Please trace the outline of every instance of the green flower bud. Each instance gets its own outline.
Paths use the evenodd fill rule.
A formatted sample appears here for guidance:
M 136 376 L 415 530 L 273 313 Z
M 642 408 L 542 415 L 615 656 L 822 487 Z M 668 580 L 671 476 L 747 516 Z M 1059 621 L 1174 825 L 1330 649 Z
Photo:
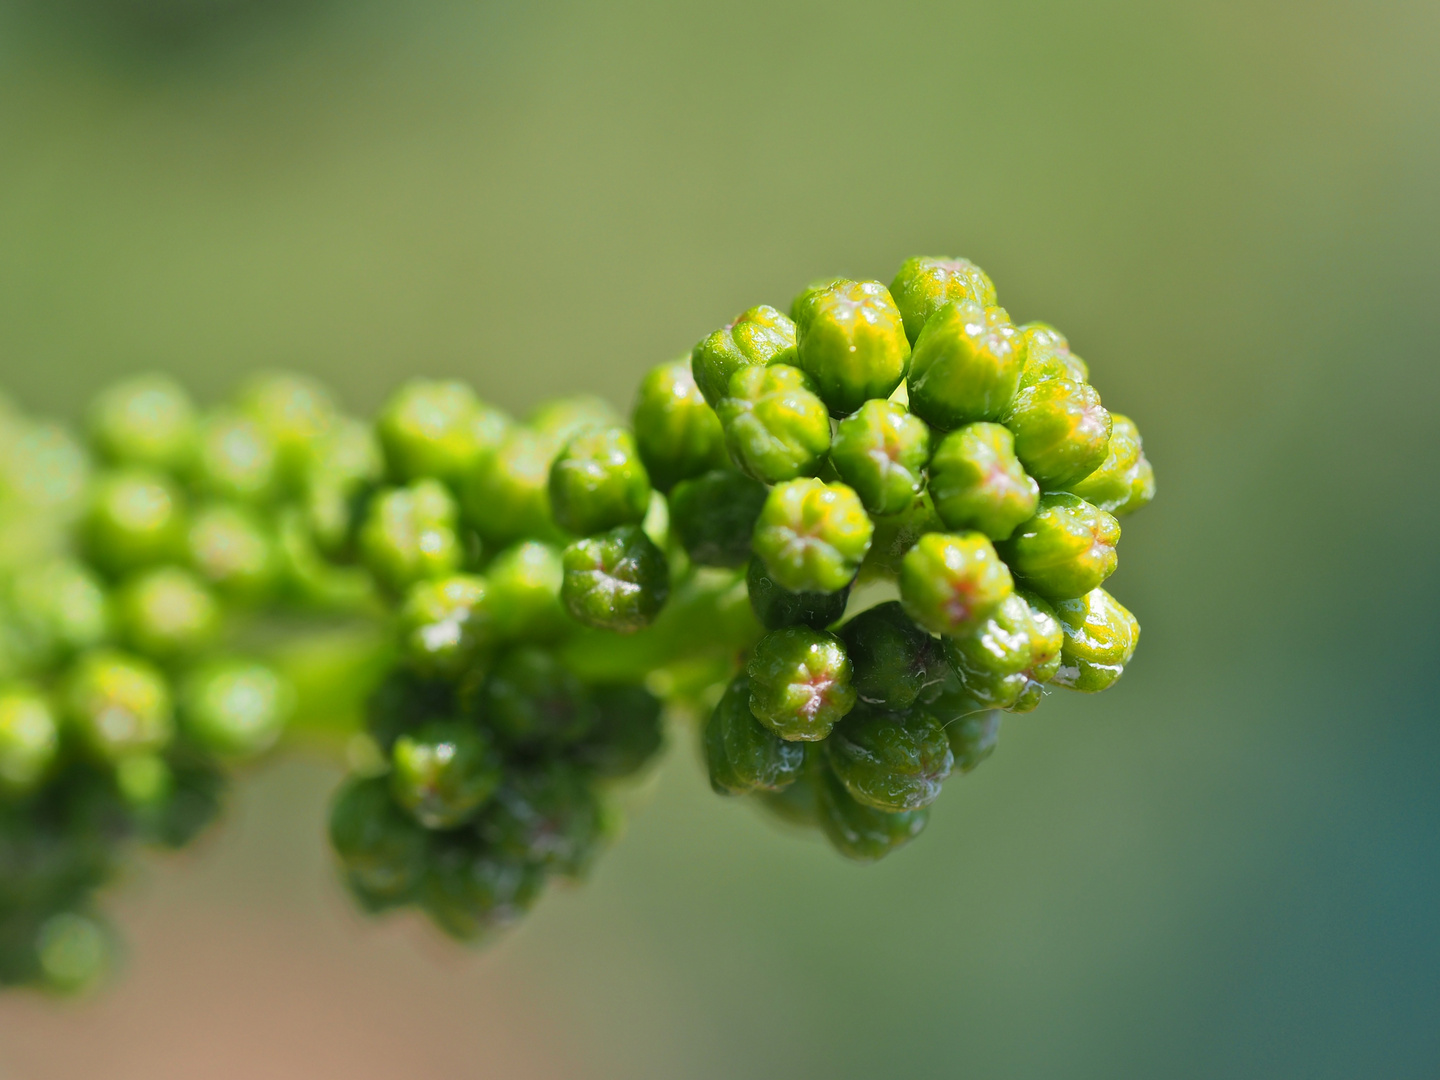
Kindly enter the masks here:
M 297 484 L 325 438 L 332 430 L 337 418 L 336 406 L 329 392 L 316 380 L 288 372 L 267 372 L 251 377 L 239 391 L 238 400 L 242 411 L 259 425 L 275 450 L 277 468 L 281 477 L 291 485 Z
M 806 767 L 791 784 L 777 791 L 758 790 L 751 793 L 752 802 L 786 825 L 804 828 L 819 828 L 819 823 L 815 787 L 811 777 L 813 770 Z M 808 744 L 803 744 L 795 744 L 804 749 Z
M 850 280 L 842 277 L 836 276 L 817 279 L 811 282 L 797 294 L 793 297 L 788 310 L 789 318 L 794 322 L 798 322 L 802 311 L 817 297 L 827 292 L 837 285 L 846 285 Z
M 1139 510 L 1153 501 L 1156 491 L 1153 469 L 1142 450 L 1139 460 L 1129 474 L 1130 488 L 1130 496 L 1125 503 L 1114 511 L 1115 517 L 1124 516 Z
M 962 701 L 947 702 L 947 712 L 968 714 L 992 709 L 1007 709 L 1014 705 L 1029 685 L 1035 644 L 1039 634 L 1030 606 L 1022 596 L 1012 593 L 977 627 L 968 634 L 944 639 L 945 653 L 955 670 L 963 690 Z
M 779 484 L 770 491 L 755 527 L 752 548 L 776 582 L 793 592 L 834 592 L 849 586 L 869 550 L 874 528 L 854 490 L 842 484 L 827 484 L 819 480 L 806 478 Z
M 716 470 L 678 484 L 671 493 L 669 504 L 672 530 L 693 561 L 699 565 L 733 567 L 745 565 L 750 556 L 751 537 L 767 496 L 766 486 L 738 473 Z
M 371 501 L 359 535 L 360 549 L 365 563 L 384 585 L 397 593 L 417 581 L 451 574 L 460 566 L 462 549 L 457 527 L 458 512 L 454 499 L 440 481 L 422 480 L 409 485 L 383 491 Z
M 982 622 L 1014 590 L 1010 571 L 983 535 L 972 532 L 959 535 L 928 533 L 921 537 L 902 560 L 900 578 L 901 601 L 907 613 L 918 623 L 933 633 L 949 635 L 964 634 Z
M 642 686 L 617 685 L 596 687 L 592 692 L 597 712 L 595 726 L 573 750 L 575 760 L 594 775 L 605 778 L 618 778 L 632 775 L 651 761 L 661 749 L 664 740 L 661 701 Z
M 1007 313 L 1000 307 L 983 307 L 975 302 L 949 302 L 943 305 L 925 325 L 916 342 L 908 379 L 909 409 L 934 427 L 949 430 L 974 421 L 997 421 L 1003 418 L 1013 401 L 1026 358 L 1024 339 L 1012 324 Z
M 114 763 L 131 754 L 162 750 L 173 737 L 173 718 L 170 692 L 163 675 L 146 661 L 119 652 L 102 650 L 82 656 L 68 677 L 63 697 L 65 715 L 82 742 L 99 760 Z
M 1016 576 L 1026 587 L 1052 600 L 1080 597 L 1099 586 L 1116 569 L 1118 558 L 1115 548 L 1122 530 L 1115 518 L 1077 496 L 1064 492 L 1052 492 L 1041 497 L 1035 516 L 1021 526 L 1013 537 L 1000 546 L 1002 554 Z
M 1039 499 L 1039 485 L 1026 473 L 1014 453 L 1014 440 L 1010 431 L 1002 425 L 982 422 L 965 425 L 942 439 L 930 465 L 929 490 L 940 518 L 950 530 L 975 529 L 995 541 L 1007 539 L 1018 525 L 1032 517 Z
M 545 641 L 561 637 L 573 626 L 560 598 L 564 572 L 561 552 L 554 547 L 537 541 L 524 541 L 501 552 L 487 567 L 491 613 L 499 639 Z
M 146 826 L 157 816 L 163 816 L 165 806 L 173 793 L 175 781 L 174 774 L 166 761 L 157 754 L 137 753 L 128 755 L 116 762 L 114 772 L 116 789 L 125 804 L 140 815 Z
M 627 429 L 615 427 L 588 432 L 575 437 L 551 464 L 548 481 L 551 508 L 556 524 L 572 533 L 585 536 L 628 524 L 638 524 L 644 520 L 650 501 L 651 485 L 632 436 Z
M 541 865 L 550 872 L 573 878 L 584 876 L 607 834 L 608 823 L 604 809 L 581 772 L 572 765 L 557 761 L 538 770 L 515 773 L 509 776 L 479 823 L 479 835 L 499 853 L 510 858 Z
M 200 491 L 219 498 L 243 501 L 262 501 L 275 494 L 279 477 L 279 464 L 277 448 L 272 437 L 262 425 L 250 416 L 221 410 L 205 418 L 200 427 L 195 458 L 190 479 Z
M 925 490 L 897 514 L 873 516 L 874 534 L 871 549 L 863 563 L 857 578 L 857 583 L 879 580 L 898 580 L 903 558 L 925 532 L 945 532 L 945 526 L 936 513 L 930 494 Z
M 636 445 L 655 488 L 667 493 L 679 482 L 728 465 L 723 429 L 695 382 L 689 357 L 654 367 L 640 385 L 632 415 Z
M 331 809 L 329 831 L 331 843 L 351 880 L 372 896 L 396 899 L 409 895 L 418 885 L 424 872 L 429 842 L 425 831 L 392 801 L 387 777 L 348 781 L 340 791 Z
M 187 846 L 219 816 L 225 777 L 209 764 L 198 764 L 182 759 L 174 762 L 151 755 L 158 768 L 155 775 L 161 795 L 158 800 L 143 808 L 139 821 L 144 839 L 149 843 L 177 851 Z M 117 781 L 124 780 L 123 769 L 136 759 L 128 759 L 117 766 Z
M 824 290 L 809 294 L 801 305 L 796 322 L 797 366 L 811 376 L 831 414 L 840 418 L 856 411 L 869 399 L 887 399 L 906 377 L 911 351 L 902 317 L 887 289 L 878 282 L 839 281 Z
M 117 949 L 112 936 L 100 922 L 87 916 L 70 912 L 64 912 L 49 917 L 40 928 L 35 945 L 40 974 L 46 989 L 62 995 L 80 994 L 100 982 L 112 966 Z
M 228 759 L 246 759 L 261 754 L 275 744 L 294 710 L 296 693 L 288 680 L 266 664 L 242 659 L 223 659 L 209 662 L 190 674 L 182 685 L 179 716 L 182 730 L 195 743 L 211 754 Z
M 414 379 L 401 386 L 382 407 L 375 426 L 391 476 L 403 481 L 429 477 L 458 484 L 498 449 L 511 423 L 503 413 L 481 402 L 469 386 L 459 381 L 435 381 Z
M 459 721 L 431 721 L 415 731 L 400 736 L 392 746 L 390 784 L 395 801 L 428 829 L 452 829 L 473 818 L 498 789 L 502 776 L 500 760 L 483 734 L 471 724 Z
M 759 558 L 752 557 L 748 565 L 746 581 L 751 606 L 763 626 L 771 631 L 790 626 L 807 626 L 816 630 L 822 630 L 842 618 L 851 592 L 849 586 L 834 592 L 792 592 L 775 581 Z
M 814 391 L 814 383 L 805 373 L 790 365 L 776 364 L 768 367 L 748 366 L 737 370 L 724 397 L 715 406 L 724 430 L 730 455 L 741 470 L 764 483 L 775 483 L 816 472 L 831 442 L 830 422 L 825 406 Z
M 21 796 L 36 790 L 44 780 L 57 756 L 59 741 L 57 721 L 49 702 L 44 695 L 33 689 L 18 684 L 0 688 L 0 796 Z
M 949 723 L 945 729 L 954 757 L 956 773 L 963 775 L 968 773 L 993 754 L 998 742 L 1002 714 L 998 709 L 968 715 Z
M 302 521 L 316 549 L 332 560 L 348 562 L 353 559 L 359 524 L 372 489 L 368 485 L 318 478 L 307 486 L 302 495 L 301 508 Z
M 550 539 L 559 535 L 550 516 L 548 480 L 554 449 L 551 441 L 528 429 L 513 427 L 494 454 L 471 473 L 462 490 L 467 519 L 488 545 L 501 546 L 526 538 Z
M 458 710 L 454 686 L 451 682 L 425 678 L 408 669 L 398 668 L 389 673 L 367 699 L 365 707 L 366 730 L 387 758 L 395 741 L 402 734 L 416 730 L 430 720 L 455 716 Z
M 853 667 L 852 683 L 860 700 L 894 712 L 907 710 L 927 686 L 939 679 L 945 663 L 938 642 L 910 619 L 899 602 L 891 601 L 866 610 L 847 622 L 838 632 Z
M 360 566 L 337 566 L 322 555 L 306 522 L 306 515 L 300 507 L 287 506 L 278 513 L 276 549 L 279 572 L 278 576 L 288 600 L 321 611 L 352 614 L 372 611 L 378 600 L 375 577 Z
M 1140 434 L 1133 421 L 1123 415 L 1111 413 L 1113 425 L 1106 458 L 1099 468 L 1082 479 L 1069 485 L 1068 490 L 1101 509 L 1115 515 L 1132 511 L 1147 503 L 1153 495 L 1153 474 L 1143 456 Z M 1147 474 L 1147 479 L 1140 479 L 1142 468 Z M 1140 493 L 1137 498 L 1137 480 Z
M 794 741 L 818 741 L 828 736 L 833 726 L 854 707 L 857 699 L 852 682 L 852 667 L 842 644 L 834 635 L 804 627 L 790 627 L 770 632 L 757 644 L 746 668 L 750 683 L 750 708 L 755 717 L 783 739 Z
M 1082 359 L 1070 352 L 1065 336 L 1046 324 L 1037 322 L 1024 325 L 1020 329 L 1026 341 L 1026 363 L 1021 378 L 1021 388 L 1052 379 L 1064 379 L 1079 383 L 1087 383 L 1089 375 L 1088 367 Z
M 95 482 L 83 530 L 85 551 L 91 562 L 108 572 L 116 574 L 170 559 L 184 550 L 184 506 L 180 494 L 170 482 L 158 474 L 134 468 L 103 473 Z
M 771 306 L 761 305 L 743 312 L 731 323 L 709 335 L 692 349 L 691 366 L 694 381 L 706 402 L 714 409 L 727 394 L 733 374 L 747 365 L 795 364 L 796 328 L 792 321 Z
M 902 316 L 907 337 L 914 344 L 925 324 L 938 309 L 950 301 L 973 302 L 987 308 L 996 306 L 996 288 L 983 270 L 963 258 L 935 257 L 914 257 L 903 262 L 889 289 Z
M 110 632 L 111 615 L 109 601 L 102 583 L 83 563 L 67 558 L 53 558 L 18 570 L 11 584 L 11 600 L 16 620 L 41 663 L 52 662 L 100 644 Z
M 490 933 L 514 921 L 533 906 L 543 886 L 543 872 L 533 865 L 489 851 L 471 836 L 451 836 L 438 841 L 420 890 L 421 903 L 437 926 L 450 937 L 463 942 L 480 942 Z
M 1030 636 L 1031 646 L 1030 664 L 1025 673 L 1028 680 L 1020 695 L 1007 711 L 1018 713 L 1030 712 L 1038 706 L 1044 695 L 1044 686 L 1053 679 L 1060 666 L 1063 632 L 1058 617 L 1050 603 L 1034 593 L 1020 591 L 1017 595 L 1021 596 L 1029 606 L 1033 629 Z
M 1085 692 L 1098 692 L 1106 689 L 1118 680 L 1134 653 L 1140 634 L 1139 624 L 1128 610 L 1103 589 L 1098 588 L 1081 597 L 1058 602 L 1054 606 L 1064 633 L 1060 667 L 1053 679 L 1054 684 Z
M 177 472 L 186 465 L 194 449 L 196 418 L 193 402 L 183 388 L 170 377 L 148 373 L 111 386 L 96 399 L 89 413 L 88 427 L 91 443 L 100 454 L 111 462 Z
M 548 652 L 534 647 L 518 647 L 502 655 L 481 687 L 480 717 L 506 744 L 564 746 L 574 744 L 591 732 L 598 720 L 596 705 L 585 687 Z
M 637 525 L 623 525 L 610 531 L 574 542 L 565 549 L 562 558 L 564 573 L 561 597 L 572 617 L 583 625 L 621 633 L 630 633 L 648 626 L 660 612 L 669 596 L 669 570 L 665 555 Z
M 176 567 L 163 567 L 145 572 L 129 581 L 116 596 L 116 612 L 118 628 L 123 639 L 138 652 L 155 659 L 167 659 L 195 652 L 209 643 L 220 629 L 220 609 L 214 597 L 192 573 Z
M 188 531 L 189 563 L 204 580 L 226 595 L 237 597 L 255 597 L 270 591 L 279 573 L 279 555 L 273 538 L 260 516 L 244 506 L 223 503 L 207 506 L 195 514 Z
M 931 445 L 930 432 L 924 422 L 894 401 L 871 400 L 867 402 L 855 413 L 840 422 L 831 449 L 831 459 L 840 477 L 859 494 L 867 510 L 874 514 L 892 514 L 904 511 L 924 487 L 926 466 L 930 457 Z
M 1112 417 L 1101 405 L 1098 393 L 1087 384 L 1056 378 L 1020 390 L 1005 422 L 1015 435 L 1015 453 L 1029 474 L 1039 482 L 1043 490 L 1055 490 L 1080 481 L 1098 468 L 1106 459 L 1112 428 Z
M 852 798 L 868 807 L 890 813 L 915 810 L 930 804 L 939 796 L 943 782 L 951 772 L 955 760 L 942 724 L 922 709 L 898 715 L 862 703 L 839 723 L 824 744 L 830 769 Z
M 399 613 L 399 632 L 402 654 L 409 664 L 424 675 L 457 678 L 483 664 L 497 635 L 486 580 L 480 576 L 460 574 L 416 583 L 409 588 Z
M 357 484 L 379 482 L 385 475 L 385 462 L 383 449 L 371 424 L 353 417 L 337 416 L 324 435 L 315 445 L 307 473 L 307 486 L 332 485 L 347 489 Z
M 552 456 L 578 435 L 623 425 L 623 419 L 609 402 L 592 395 L 579 395 L 572 397 L 552 400 L 539 405 L 528 418 L 528 427 L 546 441 Z
M 842 855 L 859 862 L 876 861 L 907 843 L 921 832 L 928 821 L 929 807 L 893 813 L 879 810 L 856 801 L 829 766 L 817 768 L 815 780 L 817 811 L 821 827 L 832 844 Z
M 719 794 L 741 794 L 757 790 L 778 791 L 794 782 L 804 767 L 805 757 L 804 743 L 783 740 L 756 719 L 750 708 L 751 689 L 748 677 L 742 673 L 731 682 L 713 712 L 705 728 L 704 751 L 712 788 Z

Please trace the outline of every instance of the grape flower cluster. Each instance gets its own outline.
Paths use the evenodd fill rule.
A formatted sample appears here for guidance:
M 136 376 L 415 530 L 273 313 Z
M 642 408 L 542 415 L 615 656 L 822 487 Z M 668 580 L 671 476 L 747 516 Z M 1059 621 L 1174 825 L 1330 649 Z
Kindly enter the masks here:
M 599 398 L 552 400 L 521 421 L 484 402 L 464 382 L 415 379 L 401 386 L 369 421 L 345 414 L 314 380 L 280 373 L 251 378 L 223 405 L 202 411 L 172 379 L 146 375 L 111 386 L 90 407 L 84 441 L 7 409 L 0 413 L 0 982 L 72 989 L 92 983 L 114 947 L 94 903 L 134 842 L 183 847 L 215 814 L 225 776 L 287 737 L 338 738 L 352 767 L 332 805 L 328 831 L 345 884 L 365 912 L 418 909 L 452 938 L 481 942 L 528 910 L 551 879 L 580 880 L 621 823 L 619 807 L 662 748 L 668 718 L 691 718 L 713 788 L 822 833 L 846 857 L 874 861 L 918 834 L 947 777 L 968 772 L 994 750 L 1001 714 L 1035 709 L 1049 684 L 1092 693 L 1114 684 L 1133 654 L 1139 630 L 1133 616 L 1101 587 L 1116 565 L 1117 519 L 1151 501 L 1155 484 L 1134 423 L 1103 408 L 1083 362 L 1051 326 L 1012 324 L 986 274 L 963 259 L 915 258 L 890 283 L 825 280 L 802 291 L 788 311 L 756 306 L 642 380 L 628 425 Z

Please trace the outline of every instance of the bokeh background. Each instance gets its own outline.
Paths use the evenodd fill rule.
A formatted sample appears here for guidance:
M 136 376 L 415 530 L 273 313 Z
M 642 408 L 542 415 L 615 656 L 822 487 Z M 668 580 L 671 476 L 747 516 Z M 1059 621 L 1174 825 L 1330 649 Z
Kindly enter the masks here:
M 112 898 L 132 947 L 124 980 L 89 1002 L 0 1001 L 0 1078 L 656 1077 L 1427 1078 L 1440 1074 L 1440 741 L 1433 681 L 1440 666 L 1440 336 L 1440 6 L 1423 2 L 1004 3 L 515 3 L 510 0 L 3 0 L 0 4 L 0 383 L 30 408 L 68 417 L 109 377 L 159 366 L 213 396 L 254 366 L 291 365 L 331 379 L 352 406 L 370 408 L 406 374 L 462 375 L 509 409 L 582 388 L 625 405 L 640 375 L 750 303 L 778 302 L 823 273 L 887 279 L 909 253 L 963 253 L 988 269 L 1013 316 L 1055 322 L 1091 364 L 1107 403 L 1138 419 L 1161 484 L 1155 506 L 1128 522 L 1115 589 L 1146 627 L 1134 670 L 1102 698 L 1056 693 L 1040 713 L 1008 720 L 995 758 L 946 792 L 923 839 L 879 866 L 860 869 L 709 794 L 689 742 L 677 738 L 645 808 L 585 888 L 550 896 L 516 934 L 479 956 L 455 951 L 410 923 L 370 925 L 348 911 L 322 846 L 323 810 L 338 769 L 318 759 L 271 764 L 243 785 L 227 824 L 193 855 L 148 861 Z

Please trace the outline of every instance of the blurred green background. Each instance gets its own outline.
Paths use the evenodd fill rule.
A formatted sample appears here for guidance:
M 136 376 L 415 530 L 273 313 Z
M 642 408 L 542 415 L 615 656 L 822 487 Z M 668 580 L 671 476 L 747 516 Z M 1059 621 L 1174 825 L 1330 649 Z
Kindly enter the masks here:
M 88 1004 L 0 1001 L 0 1078 L 337 1077 L 1435 1077 L 1440 1069 L 1440 757 L 1434 689 L 1440 634 L 1440 354 L 1434 320 L 1440 285 L 1440 5 L 1318 2 L 898 4 L 776 2 L 704 5 L 342 0 L 6 0 L 0 7 L 0 384 L 31 408 L 69 417 L 112 376 L 158 366 L 214 396 L 250 367 L 288 364 L 332 379 L 352 406 L 370 408 L 406 374 L 458 374 L 510 409 L 583 388 L 625 404 L 640 375 L 752 302 L 779 302 L 822 273 L 888 278 L 910 253 L 963 253 L 988 269 L 1013 316 L 1055 322 L 1090 363 L 1107 404 L 1137 419 L 1161 483 L 1157 504 L 1127 524 L 1115 589 L 1146 627 L 1133 672 L 1096 700 L 1057 691 L 1039 714 L 1009 719 L 996 757 L 945 794 L 923 839 L 878 867 L 858 868 L 708 794 L 689 741 L 677 738 L 647 806 L 586 888 L 549 897 L 521 929 L 485 955 L 457 954 L 414 925 L 363 923 L 336 889 L 320 833 L 334 766 L 304 759 L 266 767 L 243 786 L 228 824 L 193 856 L 149 862 L 113 899 L 132 946 L 126 979 Z

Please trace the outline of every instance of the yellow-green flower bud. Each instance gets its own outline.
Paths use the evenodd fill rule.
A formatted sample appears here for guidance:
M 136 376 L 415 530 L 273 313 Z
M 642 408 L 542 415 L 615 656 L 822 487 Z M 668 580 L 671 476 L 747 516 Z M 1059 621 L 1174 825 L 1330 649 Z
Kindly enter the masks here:
M 458 484 L 498 448 L 511 423 L 503 413 L 483 403 L 468 385 L 456 380 L 436 381 L 415 379 L 399 388 L 382 407 L 375 425 L 392 478 L 404 481 L 430 477 Z
M 1039 498 L 1039 485 L 1024 470 L 1014 452 L 1014 439 L 1009 429 L 996 423 L 970 423 L 948 434 L 938 445 L 930 466 L 929 490 L 939 517 L 952 530 L 975 529 L 996 542 L 1010 537 L 1016 527 L 1034 515 Z
M 120 634 L 131 648 L 150 658 L 166 660 L 196 652 L 208 645 L 219 631 L 220 613 L 216 599 L 192 573 L 177 567 L 163 567 L 145 572 L 127 582 L 117 595 L 116 612 Z
M 903 262 L 889 289 L 903 318 L 906 333 L 911 343 L 915 343 L 927 320 L 945 304 L 952 301 L 972 301 L 986 308 L 996 305 L 996 289 L 987 275 L 977 266 L 963 258 L 937 257 L 914 257 Z
M 200 491 L 220 498 L 244 501 L 262 501 L 274 495 L 278 489 L 279 471 L 277 448 L 273 438 L 261 424 L 251 417 L 233 411 L 219 411 L 205 418 L 200 427 L 195 460 L 191 472 L 191 481 Z
M 831 449 L 831 460 L 841 478 L 859 494 L 867 510 L 873 514 L 894 514 L 905 510 L 924 487 L 926 466 L 930 458 L 931 438 L 927 425 L 897 402 L 873 399 L 839 423 Z
M 734 372 L 726 396 L 717 404 L 717 413 L 724 429 L 731 459 L 747 474 L 765 483 L 775 483 L 815 473 L 831 443 L 830 419 L 810 377 L 797 368 L 781 364 L 766 366 L 745 366 Z
M 925 325 L 916 342 L 908 379 L 909 409 L 933 426 L 947 431 L 969 422 L 1002 420 L 1011 406 L 1025 362 L 1025 341 L 1001 307 L 985 307 L 970 301 L 952 301 L 942 306 Z
M 1101 405 L 1098 393 L 1090 385 L 1057 378 L 1026 387 L 1019 392 L 1005 422 L 1015 435 L 1015 453 L 1029 474 L 1040 483 L 1042 490 L 1062 489 L 1085 478 L 1105 461 L 1112 428 L 1112 417 Z
M 175 472 L 187 465 L 194 450 L 196 415 L 192 400 L 183 387 L 166 375 L 148 373 L 108 387 L 96 400 L 90 411 L 88 426 L 91 443 L 104 458 L 113 463 L 142 466 Z
M 869 550 L 874 528 L 855 492 L 844 484 L 828 484 L 816 479 L 797 479 L 772 487 L 756 524 L 752 548 L 776 582 L 792 592 L 835 592 L 849 585 Z
M 760 305 L 744 312 L 731 323 L 707 336 L 692 350 L 691 363 L 694 380 L 706 402 L 715 408 L 728 391 L 731 379 L 737 370 L 750 365 L 765 366 L 774 363 L 795 364 L 796 328 L 789 318 L 768 305 Z
M 1097 692 L 1107 689 L 1122 675 L 1138 644 L 1140 627 L 1133 615 L 1104 589 L 1098 588 L 1082 597 L 1056 602 L 1055 610 L 1061 624 L 1064 640 L 1059 668 L 1052 681 L 1057 685 L 1084 692 Z
M 1098 586 L 1114 572 L 1119 561 L 1115 547 L 1120 537 L 1120 526 L 1114 517 L 1069 492 L 1052 492 L 1041 497 L 1036 514 L 998 548 L 1016 576 L 1026 587 L 1052 600 L 1082 596 Z
M 280 562 L 274 538 L 261 517 L 243 505 L 215 504 L 203 508 L 195 514 L 188 531 L 189 562 L 206 582 L 229 596 L 253 598 L 264 594 L 275 585 Z
M 372 499 L 360 532 L 360 549 L 365 562 L 383 585 L 395 592 L 401 592 L 414 582 L 453 573 L 461 564 L 462 548 L 458 532 L 458 512 L 453 498 L 440 481 L 427 479 L 402 487 L 387 489 Z
M 654 367 L 641 383 L 632 415 L 636 444 L 652 482 L 658 490 L 668 493 L 677 483 L 727 466 L 729 462 L 719 419 L 706 401 L 694 379 L 689 357 Z
M 160 474 L 138 469 L 123 469 L 102 474 L 93 486 L 88 513 L 83 526 L 84 546 L 90 561 L 102 569 L 115 574 L 169 560 L 183 553 L 185 536 L 184 507 L 180 493 L 173 484 Z
M 910 363 L 910 347 L 902 317 L 885 286 L 877 282 L 838 282 L 823 290 L 809 294 L 800 307 L 796 321 L 797 365 L 814 379 L 819 394 L 834 417 L 844 417 L 860 408 L 869 399 L 887 399 L 904 379 Z
M 996 553 L 990 541 L 978 532 L 961 534 L 926 533 L 902 559 L 900 578 L 901 601 L 910 617 L 933 633 L 948 635 L 962 635 L 980 624 L 1013 592 L 1013 583 L 1009 569 Z
M 1051 379 L 1060 378 L 1081 383 L 1088 382 L 1088 367 L 1082 359 L 1071 352 L 1065 336 L 1047 324 L 1037 322 L 1024 325 L 1020 329 L 1026 341 L 1026 363 L 1021 378 L 1021 388 Z
M 187 676 L 181 690 L 179 715 L 181 728 L 190 739 L 208 752 L 227 759 L 249 759 L 275 745 L 294 709 L 296 692 L 288 681 L 266 664 L 242 659 L 221 659 L 208 662 Z
M 63 698 L 66 719 L 88 750 L 102 761 L 115 763 L 132 754 L 160 751 L 171 741 L 174 729 L 171 696 L 165 679 L 158 670 L 144 660 L 119 652 L 100 650 L 82 657 L 67 677 Z
M 627 524 L 639 524 L 646 517 L 652 491 L 649 477 L 630 431 L 624 428 L 613 427 L 584 433 L 573 438 L 551 465 L 548 481 L 551 508 L 555 523 L 572 534 L 586 536 Z
M 59 747 L 59 733 L 56 717 L 48 699 L 35 689 L 20 685 L 11 685 L 0 688 L 0 796 L 21 796 L 36 790 L 44 780 L 56 758 Z

